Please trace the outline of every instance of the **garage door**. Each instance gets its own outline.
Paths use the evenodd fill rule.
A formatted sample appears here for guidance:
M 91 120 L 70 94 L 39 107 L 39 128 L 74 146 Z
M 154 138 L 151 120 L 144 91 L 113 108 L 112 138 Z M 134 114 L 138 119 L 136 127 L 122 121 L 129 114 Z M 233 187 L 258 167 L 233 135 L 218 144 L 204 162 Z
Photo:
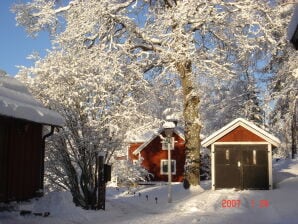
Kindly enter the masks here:
M 215 189 L 227 188 L 248 189 L 269 189 L 268 170 L 268 154 L 267 145 L 215 145 Z

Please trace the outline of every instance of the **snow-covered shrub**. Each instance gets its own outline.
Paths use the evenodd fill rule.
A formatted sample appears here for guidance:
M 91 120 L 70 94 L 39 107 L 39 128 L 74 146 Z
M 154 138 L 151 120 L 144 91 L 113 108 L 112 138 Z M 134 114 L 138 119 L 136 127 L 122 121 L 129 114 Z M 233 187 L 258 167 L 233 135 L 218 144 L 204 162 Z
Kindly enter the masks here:
M 211 164 L 210 155 L 207 153 L 201 153 L 200 156 L 200 179 L 203 180 L 209 180 L 211 177 L 211 170 L 210 168 Z
M 128 187 L 133 186 L 139 183 L 139 182 L 150 181 L 152 173 L 151 175 L 145 168 L 141 166 L 141 161 L 132 162 L 131 160 L 119 160 L 121 161 L 116 161 L 113 165 L 112 175 L 116 178 L 117 184 L 119 186 L 124 186 Z

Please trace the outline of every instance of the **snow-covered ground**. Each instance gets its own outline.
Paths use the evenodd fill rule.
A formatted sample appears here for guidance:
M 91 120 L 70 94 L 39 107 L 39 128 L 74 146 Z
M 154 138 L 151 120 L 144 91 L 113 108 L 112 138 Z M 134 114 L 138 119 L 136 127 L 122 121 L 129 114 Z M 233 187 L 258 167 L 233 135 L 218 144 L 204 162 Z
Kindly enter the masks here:
M 298 223 L 298 159 L 294 160 L 282 160 L 274 164 L 274 171 L 275 189 L 271 191 L 255 191 L 247 190 L 243 191 L 227 190 L 220 190 L 214 191 L 210 190 L 210 181 L 202 182 L 202 187 L 194 188 L 190 190 L 184 190 L 181 184 L 173 184 L 173 203 L 167 204 L 167 186 L 164 185 L 141 187 L 134 193 L 129 194 L 123 189 L 118 190 L 110 186 L 107 191 L 106 211 L 87 211 L 74 206 L 71 200 L 71 195 L 67 192 L 53 192 L 40 199 L 18 205 L 18 209 L 27 210 L 31 210 L 34 212 L 50 212 L 50 216 L 46 217 L 41 217 L 32 215 L 24 216 L 20 216 L 18 211 L 10 212 L 0 212 L 0 224 L 37 224 L 41 223 L 50 224 L 77 224 L 81 223 L 92 224 L 98 223 L 111 224 L 113 223 L 140 224 L 160 223 L 165 224 L 176 223 L 180 224 L 197 223 L 222 223 L 226 224 L 243 223 L 266 223 L 275 224 Z M 234 207 L 228 207 L 233 200 Z

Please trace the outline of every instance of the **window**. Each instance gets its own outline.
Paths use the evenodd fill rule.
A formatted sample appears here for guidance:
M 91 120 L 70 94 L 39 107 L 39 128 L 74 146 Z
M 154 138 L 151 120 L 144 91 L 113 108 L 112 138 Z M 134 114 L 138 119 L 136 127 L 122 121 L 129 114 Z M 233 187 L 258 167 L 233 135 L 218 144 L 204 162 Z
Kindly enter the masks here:
M 169 141 L 169 138 L 165 138 L 162 142 L 162 150 L 168 150 L 169 146 L 171 150 L 174 150 L 174 144 L 175 142 L 174 137 L 171 137 L 171 141 Z
M 253 150 L 253 165 L 256 165 L 257 161 L 256 154 L 256 150 Z
M 168 173 L 168 160 L 161 160 L 161 174 L 167 175 Z M 176 160 L 171 160 L 171 168 L 172 174 L 176 174 Z
M 229 150 L 226 150 L 225 155 L 226 153 L 226 160 L 229 160 L 230 157 Z

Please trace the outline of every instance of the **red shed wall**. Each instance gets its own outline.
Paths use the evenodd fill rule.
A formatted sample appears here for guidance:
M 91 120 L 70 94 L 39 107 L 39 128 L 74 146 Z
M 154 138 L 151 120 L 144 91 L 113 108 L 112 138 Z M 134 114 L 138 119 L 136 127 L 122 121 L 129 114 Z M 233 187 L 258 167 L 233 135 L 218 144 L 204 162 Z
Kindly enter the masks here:
M 42 186 L 41 182 L 43 177 L 42 168 L 43 163 L 42 142 L 42 125 L 16 119 L 0 117 L 0 192 L 0 201 L 24 200 L 36 196 L 36 193 Z
M 167 150 L 162 150 L 162 146 L 160 137 L 158 136 L 150 142 L 141 152 L 141 155 L 144 159 L 142 164 L 148 171 L 154 175 L 152 181 L 167 181 L 168 179 L 167 175 L 162 175 L 160 171 L 161 171 L 161 159 L 168 159 Z M 176 174 L 172 176 L 172 181 L 177 182 L 182 182 L 183 180 L 185 160 L 185 153 L 184 140 L 174 133 L 174 137 L 176 142 L 175 145 L 175 149 L 171 151 L 171 156 L 172 160 L 176 160 Z M 162 134 L 164 137 L 165 135 L 163 132 Z
M 267 142 L 264 139 L 253 133 L 245 128 L 241 126 L 239 126 L 233 130 L 218 140 L 216 141 L 219 142 L 241 142 L 245 141 L 250 142 Z
M 128 151 L 128 158 L 131 160 L 138 160 L 138 155 L 134 155 L 133 153 L 137 148 L 143 144 L 144 143 L 139 142 L 141 143 L 130 143 Z

